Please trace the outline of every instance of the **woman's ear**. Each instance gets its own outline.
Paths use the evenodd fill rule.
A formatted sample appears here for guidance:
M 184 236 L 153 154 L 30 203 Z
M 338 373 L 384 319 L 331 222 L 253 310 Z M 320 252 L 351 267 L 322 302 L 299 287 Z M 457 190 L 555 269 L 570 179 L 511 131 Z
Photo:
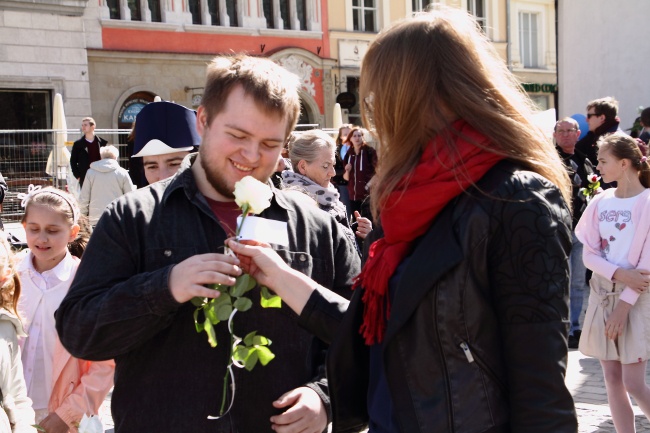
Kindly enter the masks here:
M 305 160 L 300 160 L 298 164 L 298 169 L 300 174 L 305 175 L 306 171 L 306 164 L 307 164 Z

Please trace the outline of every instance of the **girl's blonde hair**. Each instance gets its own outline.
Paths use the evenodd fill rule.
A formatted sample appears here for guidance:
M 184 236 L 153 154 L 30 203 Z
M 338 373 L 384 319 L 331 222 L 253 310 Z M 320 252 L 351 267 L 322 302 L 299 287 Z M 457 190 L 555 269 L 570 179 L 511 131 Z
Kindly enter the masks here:
M 570 204 L 570 183 L 563 165 L 550 141 L 531 120 L 533 106 L 520 84 L 508 69 L 475 20 L 462 10 L 437 5 L 429 11 L 404 20 L 381 32 L 370 46 L 363 60 L 360 79 L 360 101 L 364 123 L 379 140 L 378 165 L 372 188 L 372 211 L 377 216 L 382 205 L 404 176 L 413 171 L 425 147 L 447 125 L 450 114 L 460 117 L 491 140 L 486 150 L 517 162 L 526 168 L 542 175 L 559 187 L 566 202 Z M 454 153 L 452 137 L 446 138 L 450 151 Z
M 76 238 L 68 244 L 68 249 L 72 255 L 81 258 L 88 242 L 90 235 L 90 227 L 87 218 L 81 214 L 77 201 L 71 194 L 53 187 L 47 187 L 34 192 L 28 197 L 25 206 L 25 213 L 21 222 L 25 223 L 29 211 L 30 205 L 35 204 L 48 207 L 55 212 L 62 214 L 69 223 L 71 227 L 76 224 L 80 225 L 80 229 Z
M 9 276 L 0 288 L 2 307 L 3 308 L 17 315 L 17 306 L 21 291 L 21 286 L 20 279 L 15 268 L 14 254 L 4 232 L 0 229 L 0 275 L 6 275 L 9 269 Z

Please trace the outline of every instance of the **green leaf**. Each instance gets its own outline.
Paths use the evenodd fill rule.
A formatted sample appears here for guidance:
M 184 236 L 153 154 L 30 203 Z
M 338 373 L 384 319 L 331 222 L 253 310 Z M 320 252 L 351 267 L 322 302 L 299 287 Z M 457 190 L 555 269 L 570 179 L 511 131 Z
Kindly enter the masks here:
M 254 338 L 256 335 L 257 331 L 253 331 L 246 335 L 243 341 L 246 346 L 253 346 L 254 344 Z
M 252 349 L 250 354 L 246 359 L 244 363 L 246 370 L 250 371 L 254 368 L 257 363 L 259 359 L 258 352 L 257 348 L 253 349 Z
M 227 321 L 229 318 L 233 310 L 232 305 L 229 303 L 224 303 L 217 306 L 216 307 L 216 315 L 219 321 Z
M 233 354 L 233 359 L 235 360 L 243 363 L 248 357 L 253 349 L 254 348 L 251 348 L 239 345 L 235 350 Z
M 282 300 L 279 296 L 272 294 L 268 288 L 262 285 L 261 290 L 261 294 L 260 305 L 264 308 L 281 308 L 282 304 Z
M 230 295 L 227 293 L 221 293 L 221 294 L 218 298 L 214 298 L 214 299 L 210 301 L 216 305 L 220 305 L 225 303 L 230 304 L 232 303 L 232 299 Z
M 244 312 L 248 310 L 252 307 L 253 303 L 252 302 L 249 298 L 245 297 L 241 297 L 234 302 L 233 306 L 238 310 L 242 312 Z
M 267 338 L 263 336 L 259 335 L 257 335 L 253 337 L 252 341 L 252 345 L 257 346 L 267 346 L 271 344 L 271 341 Z
M 235 297 L 240 297 L 250 290 L 255 287 L 256 283 L 255 279 L 248 274 L 243 274 L 236 278 L 236 284 L 230 288 L 230 294 Z
M 210 289 L 221 291 L 225 290 L 223 289 L 228 287 L 230 287 L 219 284 L 206 284 L 204 286 Z
M 203 324 L 198 321 L 198 316 L 200 309 L 196 309 L 193 314 L 195 326 L 197 333 L 201 333 L 204 329 L 204 328 Z
M 32 427 L 41 432 L 46 432 L 46 430 L 44 428 L 37 424 L 33 424 L 35 425 L 31 425 Z
M 208 341 L 211 346 L 212 347 L 216 347 L 217 343 L 216 334 L 213 326 L 209 319 L 207 319 L 204 323 L 205 330 L 208 336 Z
M 267 346 L 255 346 L 256 350 L 256 354 L 258 355 L 260 363 L 264 366 L 268 364 L 275 356 Z
M 207 298 L 195 297 L 193 298 L 192 298 L 190 302 L 195 306 L 197 307 L 201 307 L 207 300 Z
M 214 325 L 218 324 L 220 320 L 217 316 L 216 311 L 216 305 L 211 302 L 205 306 L 204 309 L 204 313 L 206 318 L 210 321 L 212 325 Z

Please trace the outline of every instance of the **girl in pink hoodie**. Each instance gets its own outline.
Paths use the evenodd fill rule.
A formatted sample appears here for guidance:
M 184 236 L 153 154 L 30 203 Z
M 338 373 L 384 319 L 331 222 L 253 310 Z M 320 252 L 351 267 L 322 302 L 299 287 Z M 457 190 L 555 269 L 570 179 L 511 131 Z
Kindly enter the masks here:
M 645 381 L 646 364 L 650 356 L 650 298 L 648 291 L 650 280 L 650 166 L 646 157 L 634 139 L 621 134 L 611 134 L 599 142 L 598 169 L 605 183 L 616 182 L 618 187 L 606 190 L 592 199 L 576 227 L 576 236 L 584 244 L 583 257 L 586 267 L 593 271 L 589 301 L 578 349 L 584 354 L 598 358 L 602 366 L 613 422 L 618 433 L 634 433 L 635 419 L 628 394 L 633 397 L 641 410 L 650 418 L 650 388 Z

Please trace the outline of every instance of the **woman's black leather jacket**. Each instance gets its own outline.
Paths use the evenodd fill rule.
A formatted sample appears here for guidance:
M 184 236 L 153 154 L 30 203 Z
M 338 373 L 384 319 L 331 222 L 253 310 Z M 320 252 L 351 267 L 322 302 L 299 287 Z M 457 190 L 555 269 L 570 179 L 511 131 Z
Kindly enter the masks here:
M 403 433 L 498 433 L 577 433 L 577 421 L 573 400 L 564 382 L 567 360 L 567 343 L 569 271 L 568 258 L 571 246 L 571 215 L 557 188 L 537 174 L 519 169 L 509 162 L 503 161 L 490 170 L 474 188 L 456 198 L 440 213 L 427 232 L 419 239 L 400 280 L 392 304 L 383 347 L 383 361 L 397 423 Z M 333 302 L 326 293 L 314 292 L 300 317 L 302 324 L 331 343 L 328 366 L 334 432 L 357 432 L 367 424 L 368 350 L 358 332 L 363 316 L 362 289 L 358 289 L 349 304 Z

